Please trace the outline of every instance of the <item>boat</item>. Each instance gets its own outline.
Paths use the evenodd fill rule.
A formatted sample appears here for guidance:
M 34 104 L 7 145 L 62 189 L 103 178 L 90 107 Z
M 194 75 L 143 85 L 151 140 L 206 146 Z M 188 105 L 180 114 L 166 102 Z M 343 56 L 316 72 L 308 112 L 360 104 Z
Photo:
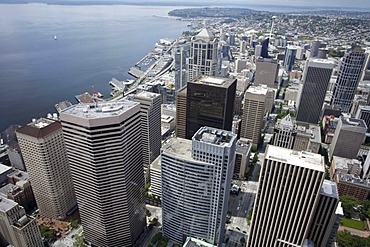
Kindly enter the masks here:
M 54 36 L 54 40 L 57 40 L 57 36 L 55 34 Z

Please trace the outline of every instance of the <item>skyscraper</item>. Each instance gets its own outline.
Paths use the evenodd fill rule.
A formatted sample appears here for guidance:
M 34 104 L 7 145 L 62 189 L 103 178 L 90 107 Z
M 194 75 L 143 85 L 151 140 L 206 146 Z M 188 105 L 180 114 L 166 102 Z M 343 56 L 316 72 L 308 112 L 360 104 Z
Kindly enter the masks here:
M 231 132 L 207 127 L 201 127 L 193 137 L 192 141 L 180 138 L 173 138 L 166 142 L 162 149 L 161 157 L 162 181 L 162 206 L 163 232 L 165 236 L 178 243 L 182 243 L 186 237 L 195 237 L 203 239 L 212 244 L 221 245 L 223 238 L 233 166 L 236 144 L 236 135 Z
M 331 102 L 331 105 L 336 109 L 340 109 L 342 112 L 349 113 L 354 96 L 354 94 L 360 80 L 366 57 L 363 49 L 359 46 L 353 46 L 344 56 L 341 61 L 337 79 L 335 85 Z
M 247 245 L 249 247 L 272 246 L 280 247 L 287 246 L 302 246 L 307 238 L 310 229 L 309 225 L 314 217 L 315 207 L 319 200 L 319 195 L 324 178 L 325 169 L 323 159 L 320 155 L 307 152 L 299 152 L 279 147 L 268 145 L 261 169 L 258 188 L 253 210 L 250 232 Z
M 315 246 L 326 247 L 332 247 L 332 243 L 335 242 L 336 234 L 340 224 L 343 216 L 343 210 L 339 201 L 339 197 L 338 192 L 337 185 L 334 181 L 324 180 L 319 196 L 319 201 L 317 205 L 313 219 L 308 236 L 308 238 L 314 242 Z
M 261 52 L 260 56 L 264 58 L 268 58 L 269 57 L 268 54 L 269 38 L 264 39 L 261 43 L 262 49 L 261 47 Z
M 176 136 L 181 138 L 185 138 L 186 136 L 186 118 L 187 98 L 187 87 L 182 87 L 176 94 Z
M 317 124 L 321 118 L 323 105 L 328 86 L 332 73 L 333 69 L 335 65 L 332 61 L 324 59 L 309 59 L 306 63 L 303 76 L 303 86 L 298 105 L 297 121 L 300 121 L 310 123 Z
M 60 113 L 66 145 L 82 223 L 86 240 L 95 246 L 103 247 L 114 246 L 132 246 L 144 229 L 146 224 L 144 193 L 144 178 L 142 156 L 142 138 L 140 130 L 141 121 L 140 104 L 132 101 L 108 102 L 107 103 L 74 105 L 64 110 Z
M 340 117 L 338 124 L 335 131 L 334 136 L 329 149 L 329 157 L 338 156 L 345 158 L 353 159 L 357 157 L 358 152 L 364 139 L 367 128 L 366 123 L 361 119 L 348 118 Z
M 178 90 L 187 84 L 187 65 L 187 61 L 190 55 L 190 43 L 185 40 L 181 40 L 177 42 L 177 44 L 173 47 L 172 51 L 172 55 L 174 59 L 175 84 L 175 88 L 176 92 Z
M 215 76 L 216 74 L 218 61 L 217 56 L 218 41 L 205 27 L 202 31 L 195 36 L 191 38 L 190 52 L 188 74 L 188 81 L 192 81 L 196 78 L 201 75 Z
M 266 95 L 268 90 L 265 85 L 261 85 L 257 87 L 253 86 L 249 87 L 247 91 L 246 90 L 242 119 L 241 132 L 240 136 L 247 139 L 252 140 L 253 145 L 258 145 L 260 138 L 261 131 L 265 109 L 265 105 Z
M 142 141 L 143 161 L 144 169 L 147 170 L 152 162 L 158 157 L 160 153 L 161 143 L 161 95 L 159 94 L 144 91 L 138 93 L 133 96 L 133 101 L 140 103 L 141 119 L 141 127 L 140 129 L 142 137 Z
M 234 100 L 236 92 L 236 79 L 229 79 L 206 76 L 202 76 L 193 81 L 189 82 L 187 86 L 186 119 L 186 139 L 191 139 L 200 127 L 207 126 L 220 129 L 228 130 L 232 129 L 233 114 L 234 106 Z
M 317 57 L 318 55 L 319 49 L 321 45 L 321 41 L 319 40 L 314 40 L 311 45 L 311 53 L 310 57 Z
M 0 196 L 0 245 L 2 240 L 15 247 L 35 247 L 44 246 L 43 243 L 40 231 L 35 219 L 36 218 L 26 215 L 24 208 L 17 203 L 11 200 L 4 198 Z
M 294 139 L 296 135 L 296 130 L 295 123 L 292 119 L 290 115 L 289 114 L 283 118 L 278 120 L 275 127 L 273 136 L 272 143 L 274 146 L 286 148 L 291 149 L 293 149 L 294 141 Z
M 285 52 L 284 63 L 283 63 L 285 70 L 290 72 L 294 67 L 297 50 L 297 47 L 295 46 L 287 46 L 285 50 Z
M 277 59 L 265 59 L 261 57 L 257 59 L 256 64 L 256 69 L 254 81 L 254 85 L 258 86 L 256 85 L 264 84 L 271 88 L 278 88 L 277 75 L 278 77 L 279 65 Z
M 48 119 L 42 118 L 32 122 L 27 125 L 20 128 L 16 132 L 27 170 L 29 174 L 35 198 L 41 215 L 48 217 L 57 219 L 66 217 L 70 210 L 74 209 L 76 205 L 76 199 L 69 165 L 61 126 L 60 122 Z

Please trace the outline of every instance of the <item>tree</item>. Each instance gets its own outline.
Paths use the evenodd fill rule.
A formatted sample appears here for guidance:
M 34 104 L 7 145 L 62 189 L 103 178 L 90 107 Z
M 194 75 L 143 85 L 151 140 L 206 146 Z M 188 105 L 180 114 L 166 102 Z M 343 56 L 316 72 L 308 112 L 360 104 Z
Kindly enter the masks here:
M 354 197 L 350 195 L 342 195 L 344 196 L 340 196 L 340 200 L 342 203 L 343 210 L 344 212 L 344 216 L 347 218 L 351 218 L 351 216 L 354 211 L 354 207 L 358 206 L 361 202 L 357 199 Z
M 252 162 L 255 163 L 259 162 L 258 161 L 258 152 L 254 152 L 256 153 L 254 154 Z
M 241 239 L 240 237 L 240 242 L 241 244 L 245 244 L 246 242 L 245 238 L 243 236 Z
M 251 220 L 253 211 L 252 209 L 250 210 L 249 210 L 247 214 L 246 219 L 248 223 L 249 224 Z
M 339 247 L 359 247 L 370 246 L 370 237 L 366 238 L 362 238 L 358 236 L 350 234 L 348 231 L 338 231 L 336 240 L 338 244 Z

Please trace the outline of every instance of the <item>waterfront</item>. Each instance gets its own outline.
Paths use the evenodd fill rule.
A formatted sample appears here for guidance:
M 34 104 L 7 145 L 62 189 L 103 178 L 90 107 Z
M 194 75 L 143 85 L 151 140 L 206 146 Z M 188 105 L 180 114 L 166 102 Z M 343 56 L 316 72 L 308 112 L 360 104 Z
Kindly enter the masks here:
M 92 93 L 94 89 L 103 93 L 108 98 L 111 90 L 109 82 L 113 77 L 120 80 L 131 79 L 127 72 L 133 66 L 146 54 L 153 48 L 155 43 L 161 38 L 176 38 L 181 35 L 182 31 L 187 30 L 186 23 L 170 19 L 153 16 L 165 16 L 168 11 L 179 7 L 125 6 L 64 6 L 37 4 L 24 4 L 20 5 L 1 5 L 0 12 L 0 131 L 4 130 L 9 124 L 25 124 L 35 117 L 43 116 L 50 112 L 55 112 L 54 104 L 63 100 L 69 100 L 76 103 L 73 96 L 88 91 Z M 57 40 L 53 39 L 56 34 Z

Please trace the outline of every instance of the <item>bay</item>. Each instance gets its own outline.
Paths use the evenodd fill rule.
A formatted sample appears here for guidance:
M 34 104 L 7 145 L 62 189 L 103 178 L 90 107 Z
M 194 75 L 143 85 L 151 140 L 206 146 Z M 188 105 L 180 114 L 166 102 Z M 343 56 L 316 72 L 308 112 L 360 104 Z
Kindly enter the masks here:
M 55 112 L 54 104 L 60 101 L 69 100 L 75 104 L 74 96 L 80 93 L 98 91 L 109 97 L 111 89 L 108 83 L 112 77 L 122 80 L 131 78 L 127 73 L 128 69 L 154 48 L 154 44 L 161 38 L 178 38 L 187 28 L 186 23 L 171 19 L 157 16 L 166 16 L 169 11 L 179 7 L 114 5 L 100 6 L 72 6 L 37 4 L 21 4 L 13 5 L 1 4 L 0 9 L 0 132 L 12 124 L 27 124 L 34 118 L 42 117 L 49 113 Z M 57 40 L 53 39 L 56 34 Z

